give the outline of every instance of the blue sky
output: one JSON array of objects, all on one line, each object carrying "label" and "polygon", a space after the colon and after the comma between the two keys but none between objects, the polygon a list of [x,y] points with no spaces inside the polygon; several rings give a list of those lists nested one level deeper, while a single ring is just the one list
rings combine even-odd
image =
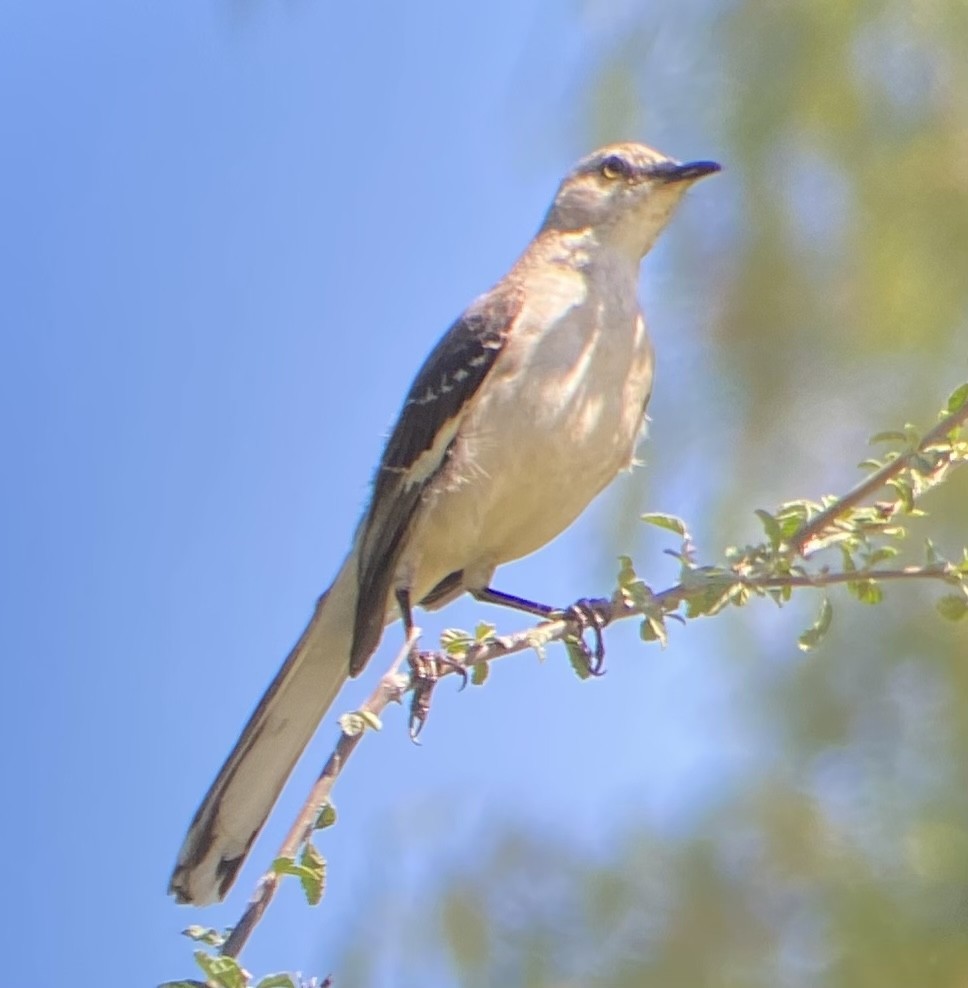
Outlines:
[{"label": "blue sky", "polygon": [[[57,2],[9,2],[0,7],[0,260],[4,273],[0,337],[5,459],[0,642],[5,660],[7,711],[3,724],[7,887],[20,906],[6,919],[5,981],[113,985],[190,975],[190,948],[176,933],[190,922],[225,925],[234,921],[334,736],[335,715],[360,701],[397,649],[394,630],[364,677],[347,691],[286,795],[227,907],[201,912],[179,909],[163,895],[173,858],[197,802],[344,554],[387,429],[424,354],[467,302],[501,275],[535,230],[562,173],[591,146],[579,92],[594,30],[564,4],[502,0],[486,5],[385,5],[381,10],[301,1],[124,4],[110,0],[94,8]],[[543,668],[529,657],[502,664],[484,690],[439,694],[421,749],[406,741],[403,714],[389,713],[384,734],[369,740],[336,792],[341,824],[326,837],[331,889],[321,909],[309,912],[292,890],[282,895],[244,957],[251,970],[329,971],[363,876],[372,874],[376,842],[401,831],[416,806],[438,805],[470,832],[495,811],[579,834],[592,846],[608,820],[642,813],[664,826],[678,827],[756,747],[737,725],[728,673],[701,667],[703,628],[678,633],[675,653],[636,649],[634,628],[610,633],[611,670],[600,682],[578,684],[557,650]],[[640,480],[624,478],[565,538],[502,574],[502,588],[560,604],[612,586],[614,553],[600,544],[618,509],[689,510],[696,478],[679,472],[659,504]],[[688,320],[658,251],[647,267],[654,313]],[[659,328],[660,372],[696,364],[689,333]],[[429,632],[489,617],[511,631],[520,621],[464,602],[424,623]],[[660,120],[648,139],[682,157],[716,157],[716,146],[668,146],[678,129]],[[728,184],[698,188],[683,211],[696,219]],[[674,403],[660,382],[653,417]],[[650,535],[652,560],[664,542]]]}]

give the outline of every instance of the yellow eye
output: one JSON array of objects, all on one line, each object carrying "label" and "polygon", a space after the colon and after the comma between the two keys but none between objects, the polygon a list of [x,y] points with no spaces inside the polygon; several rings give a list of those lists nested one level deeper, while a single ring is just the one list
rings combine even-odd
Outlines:
[{"label": "yellow eye", "polygon": [[605,159],[601,166],[601,173],[607,179],[612,180],[623,177],[628,177],[630,169],[628,164],[624,159],[613,155]]}]

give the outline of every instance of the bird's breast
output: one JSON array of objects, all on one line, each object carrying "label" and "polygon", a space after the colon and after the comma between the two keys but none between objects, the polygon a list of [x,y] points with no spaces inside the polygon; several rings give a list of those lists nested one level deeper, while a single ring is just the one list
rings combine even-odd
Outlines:
[{"label": "bird's breast", "polygon": [[634,288],[595,283],[574,274],[557,292],[537,292],[523,309],[487,381],[462,422],[447,465],[428,492],[418,543],[449,558],[443,568],[484,570],[535,551],[564,530],[615,475],[630,464],[652,382],[653,356]]}]

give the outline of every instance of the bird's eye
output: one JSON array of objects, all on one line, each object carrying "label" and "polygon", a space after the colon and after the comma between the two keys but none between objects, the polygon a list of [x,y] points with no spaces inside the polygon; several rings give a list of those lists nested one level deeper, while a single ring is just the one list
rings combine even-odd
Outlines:
[{"label": "bird's eye", "polygon": [[614,155],[608,157],[602,162],[601,169],[602,175],[607,179],[613,180],[621,177],[625,178],[629,177],[631,171],[629,163],[619,156]]}]

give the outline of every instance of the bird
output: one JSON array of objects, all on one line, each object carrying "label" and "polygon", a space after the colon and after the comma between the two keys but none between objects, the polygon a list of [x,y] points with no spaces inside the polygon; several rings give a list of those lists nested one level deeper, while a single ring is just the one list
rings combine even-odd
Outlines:
[{"label": "bird", "polygon": [[655,357],[637,295],[640,265],[692,183],[721,169],[715,161],[680,162],[637,142],[611,144],[583,157],[562,181],[538,231],[503,279],[471,303],[441,338],[418,371],[383,451],[368,503],[338,575],[318,600],[310,621],[256,707],[189,825],[168,889],[179,903],[206,905],[225,898],[294,767],[348,677],[358,676],[376,649],[387,625],[401,618],[407,631],[413,626],[412,608],[437,609],[462,594],[543,614],[553,609],[505,594],[490,585],[497,567],[535,552],[567,528],[618,473],[631,466],[652,390]]}]

